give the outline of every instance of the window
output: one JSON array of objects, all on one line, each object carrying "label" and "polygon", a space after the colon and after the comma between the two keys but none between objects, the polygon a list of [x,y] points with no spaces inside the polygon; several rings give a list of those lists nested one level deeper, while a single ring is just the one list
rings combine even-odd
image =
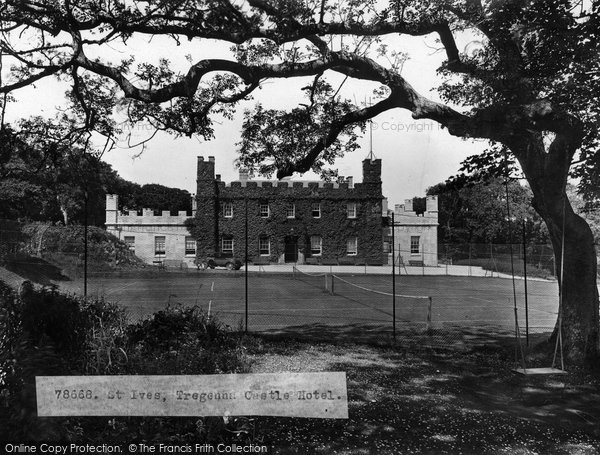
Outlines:
[{"label": "window", "polygon": [[260,238],[259,236],[259,254],[262,256],[269,256],[270,254],[270,245],[269,238],[265,236],[261,236]]},{"label": "window", "polygon": [[310,240],[311,244],[311,255],[314,256],[320,256],[322,253],[322,238],[319,236],[311,236]]},{"label": "window", "polygon": [[383,253],[390,253],[390,242],[388,241],[384,241],[383,244]]},{"label": "window", "polygon": [[196,253],[196,243],[195,238],[187,236],[189,237],[185,237],[185,255],[195,255]]},{"label": "window", "polygon": [[357,254],[357,237],[352,237],[347,240],[347,255],[350,256],[356,256]]},{"label": "window", "polygon": [[347,206],[347,218],[355,218],[357,217],[356,212],[357,214],[357,210],[356,203],[348,203]]},{"label": "window", "polygon": [[221,252],[224,253],[229,253],[233,254],[234,242],[232,237],[223,237],[221,243]]},{"label": "window", "polygon": [[420,253],[420,237],[418,236],[411,236],[411,254],[416,254]]},{"label": "window", "polygon": [[229,218],[233,217],[233,203],[231,202],[224,202],[222,208],[223,208],[222,212],[224,217],[228,217]]},{"label": "window", "polygon": [[320,202],[314,202],[313,201],[311,210],[313,218],[320,218],[321,216],[321,206]]},{"label": "window", "polygon": [[124,239],[124,241],[127,245],[129,249],[130,250],[134,251],[135,249],[135,237],[133,236],[125,236]]},{"label": "window", "polygon": [[270,216],[269,204],[265,202],[260,204],[260,217],[267,218]]},{"label": "window", "polygon": [[287,219],[288,218],[295,218],[295,204],[291,203],[289,203],[286,208]]},{"label": "window", "polygon": [[166,236],[156,236],[155,239],[155,255],[164,255],[165,253]]}]

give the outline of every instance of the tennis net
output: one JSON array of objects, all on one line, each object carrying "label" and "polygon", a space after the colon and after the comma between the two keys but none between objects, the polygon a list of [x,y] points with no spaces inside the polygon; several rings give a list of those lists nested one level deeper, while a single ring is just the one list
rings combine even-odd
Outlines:
[{"label": "tennis net", "polygon": [[301,271],[294,266],[293,269],[293,275],[295,279],[302,281],[310,286],[315,287],[324,291],[329,291],[329,275],[325,273],[309,273]]},{"label": "tennis net", "polygon": [[370,308],[376,311],[382,311],[391,315],[395,312],[395,316],[396,320],[408,323],[424,324],[428,325],[431,321],[432,299],[430,296],[418,295],[409,295],[387,292],[380,289],[374,289],[367,287],[359,282],[351,282],[348,276],[343,277],[336,275],[331,275],[332,278],[330,291],[333,295],[340,296]]}]

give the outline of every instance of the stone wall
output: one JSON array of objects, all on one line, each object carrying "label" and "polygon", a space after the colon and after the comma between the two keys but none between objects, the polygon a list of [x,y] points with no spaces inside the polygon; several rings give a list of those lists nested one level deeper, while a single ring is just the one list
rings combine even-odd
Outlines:
[{"label": "stone wall", "polygon": [[[137,257],[150,264],[167,261],[181,261],[192,267],[196,256],[196,254],[186,254],[185,241],[190,234],[184,223],[192,217],[192,213],[181,211],[177,216],[171,216],[169,211],[164,211],[157,215],[150,209],[143,209],[141,216],[136,211],[122,212],[118,210],[118,196],[108,194],[106,201],[106,230],[116,236],[121,240],[125,241],[127,237],[135,239],[132,248]],[[165,254],[155,254],[155,237],[165,237]]]},{"label": "stone wall", "polygon": [[[413,210],[411,199],[405,200],[404,204],[396,205],[394,211],[395,233],[395,247],[396,255],[400,254],[404,265],[415,265],[438,266],[437,258],[438,248],[437,237],[438,215],[437,196],[427,196],[426,211],[421,215],[417,215]],[[419,252],[411,252],[411,237],[419,237]]]}]

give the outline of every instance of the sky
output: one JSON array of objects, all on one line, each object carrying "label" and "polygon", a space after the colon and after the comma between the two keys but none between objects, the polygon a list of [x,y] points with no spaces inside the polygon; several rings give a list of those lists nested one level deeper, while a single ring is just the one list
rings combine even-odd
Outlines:
[{"label": "sky", "polygon": [[[400,203],[408,198],[424,195],[427,188],[445,180],[458,171],[461,161],[468,156],[483,150],[488,142],[465,140],[451,136],[435,122],[428,120],[414,121],[407,110],[395,109],[383,113],[374,118],[361,141],[361,148],[336,161],[335,166],[343,176],[353,176],[356,183],[362,180],[362,162],[371,152],[371,134],[373,155],[382,160],[383,193],[391,204]],[[185,189],[195,194],[196,161],[198,156],[215,156],[217,172],[225,182],[238,179],[238,172],[234,167],[244,108],[249,108],[259,101],[267,108],[293,108],[302,100],[302,88],[311,78],[297,78],[265,82],[253,95],[254,100],[241,103],[234,119],[215,122],[215,138],[210,141],[194,138],[176,138],[166,133],[159,133],[148,143],[142,154],[140,148],[129,148],[124,136],[115,148],[102,157],[124,178],[141,184],[154,183]],[[208,40],[195,41],[176,46],[168,39],[154,37],[151,41],[146,38],[131,39],[126,46],[115,44],[101,50],[89,49],[87,54],[115,62],[134,54],[137,61],[157,62],[158,58],[167,56],[174,67],[183,73],[190,66],[185,56],[190,54],[193,62],[203,58],[228,58],[230,45]],[[445,57],[434,36],[418,37],[400,37],[391,35],[383,38],[390,49],[405,52],[410,56],[402,68],[402,75],[420,93],[434,100],[440,100],[435,89],[440,81],[435,71]],[[64,102],[62,95],[67,88],[51,78],[16,93],[17,102],[10,105],[7,114],[8,121],[24,116],[35,115],[52,116]],[[349,79],[342,86],[339,94],[359,102],[368,102],[377,84]],[[150,136],[152,132],[147,125],[141,124],[132,128],[130,142],[135,143]],[[468,50],[478,43],[473,37],[458,36],[458,46]],[[334,88],[344,80],[340,75],[329,73]],[[315,180],[316,176],[309,173],[293,179]]]}]

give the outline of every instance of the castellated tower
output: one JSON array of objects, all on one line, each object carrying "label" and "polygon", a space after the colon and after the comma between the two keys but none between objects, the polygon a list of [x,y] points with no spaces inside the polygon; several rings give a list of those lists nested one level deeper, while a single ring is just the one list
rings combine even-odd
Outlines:
[{"label": "castellated tower", "polygon": [[197,203],[195,221],[196,219],[196,236],[198,248],[197,253],[198,257],[204,257],[212,255],[217,250],[218,242],[218,212],[219,208],[218,195],[218,185],[215,176],[215,160],[214,156],[209,156],[208,161],[204,161],[204,157],[199,155],[197,165],[197,190],[196,199]]},{"label": "castellated tower", "polygon": [[382,164],[381,159],[372,159],[368,158],[362,161],[363,169],[363,178],[361,186],[365,197],[370,198],[374,208],[380,213],[382,213],[382,202],[383,198],[382,193],[382,185],[381,176]]},{"label": "castellated tower", "polygon": [[362,185],[368,192],[372,192],[376,195],[381,196],[382,189],[381,172],[381,159],[368,159],[368,158],[362,161],[363,169],[363,178]]},{"label": "castellated tower", "polygon": [[372,159],[368,159],[363,160],[363,183],[375,183],[381,184],[381,159]]}]

